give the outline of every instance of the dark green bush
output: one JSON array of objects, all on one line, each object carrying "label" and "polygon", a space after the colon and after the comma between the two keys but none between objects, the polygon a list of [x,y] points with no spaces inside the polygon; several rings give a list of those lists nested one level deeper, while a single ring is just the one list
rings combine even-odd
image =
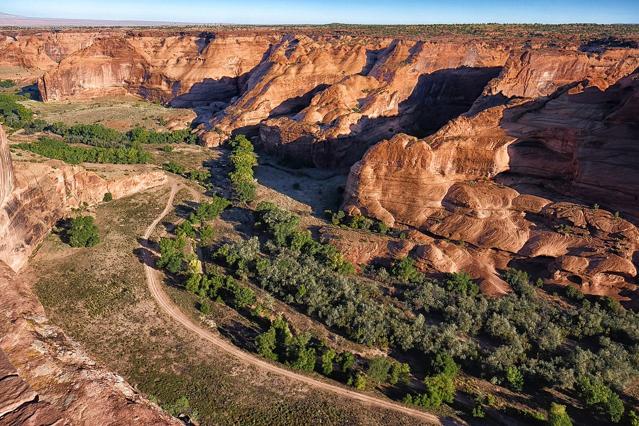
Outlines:
[{"label": "dark green bush", "polygon": [[92,247],[96,245],[100,242],[99,230],[95,224],[93,216],[80,216],[71,220],[69,228],[67,232],[69,243],[72,247]]}]

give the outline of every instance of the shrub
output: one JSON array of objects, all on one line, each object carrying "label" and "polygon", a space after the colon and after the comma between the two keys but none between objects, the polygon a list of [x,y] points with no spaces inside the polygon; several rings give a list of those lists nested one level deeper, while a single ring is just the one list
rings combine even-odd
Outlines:
[{"label": "shrub", "polygon": [[431,363],[431,368],[436,374],[425,378],[424,382],[426,389],[423,394],[411,395],[405,398],[405,402],[427,408],[435,408],[440,406],[444,403],[452,403],[454,399],[456,389],[454,381],[459,369],[458,365],[454,361],[450,355],[442,353],[438,353]]},{"label": "shrub", "polygon": [[16,84],[15,82],[11,80],[6,79],[4,80],[0,80],[0,88],[11,88],[15,86]]},{"label": "shrub", "polygon": [[475,418],[484,418],[485,416],[485,412],[481,399],[475,399],[475,404],[472,410],[472,416]]},{"label": "shrub", "polygon": [[10,127],[17,128],[21,128],[27,125],[31,121],[33,114],[30,110],[17,102],[18,98],[14,95],[6,94],[0,94],[0,114],[4,123]]},{"label": "shrub", "polygon": [[212,311],[211,303],[207,300],[203,299],[198,302],[198,309],[201,313],[205,315],[209,315]]},{"label": "shrub", "polygon": [[258,353],[262,356],[266,358],[274,361],[278,361],[278,356],[275,351],[277,342],[276,337],[276,332],[275,328],[271,327],[267,332],[261,334],[256,338],[256,342]]},{"label": "shrub", "polygon": [[389,373],[391,367],[391,363],[389,359],[385,357],[376,357],[369,361],[369,367],[368,365],[367,375],[373,382],[378,383],[383,383],[387,381]]},{"label": "shrub", "polygon": [[390,271],[391,275],[397,278],[406,283],[411,282],[417,282],[421,280],[422,274],[416,267],[413,259],[409,257],[405,257],[399,261],[394,262],[392,266]]},{"label": "shrub", "polygon": [[521,391],[524,385],[524,379],[522,374],[518,368],[514,366],[508,366],[506,373],[506,379],[508,383],[514,390]]},{"label": "shrub", "polygon": [[91,216],[82,216],[72,219],[70,227],[68,231],[69,243],[72,247],[92,247],[96,245],[100,242],[99,231],[94,222],[94,218]]},{"label": "shrub", "polygon": [[347,373],[354,367],[356,360],[355,355],[350,352],[341,352],[337,358],[337,362],[342,373]]},{"label": "shrub", "polygon": [[388,378],[388,382],[393,385],[400,383],[408,383],[410,375],[410,368],[409,364],[405,363],[401,363],[393,360],[391,363],[391,367]]},{"label": "shrub", "polygon": [[213,196],[211,200],[212,201],[200,203],[196,211],[196,216],[200,221],[211,220],[217,218],[221,213],[224,210],[232,203],[224,198],[217,196]]},{"label": "shrub", "polygon": [[576,301],[580,301],[584,299],[585,296],[581,290],[575,287],[571,286],[567,286],[565,289],[565,294],[568,299]]},{"label": "shrub", "polygon": [[323,375],[329,376],[333,372],[334,366],[333,364],[336,356],[336,352],[331,348],[327,348],[322,354],[321,359],[321,371]]},{"label": "shrub", "polygon": [[569,416],[566,411],[566,406],[558,404],[553,402],[551,405],[548,416],[548,424],[552,426],[572,426],[572,422]]},{"label": "shrub", "polygon": [[583,400],[588,406],[595,407],[607,414],[611,422],[618,423],[621,419],[625,410],[623,403],[617,394],[614,392],[598,378],[583,377],[578,381],[577,388]]},{"label": "shrub", "polygon": [[355,377],[353,382],[353,386],[358,390],[365,390],[367,385],[367,378],[365,374],[360,372],[356,372]]},{"label": "shrub", "polygon": [[529,278],[528,274],[524,271],[519,270],[511,268],[505,272],[504,276],[504,280],[513,288],[514,292],[520,296],[525,297],[531,297],[535,295],[534,287],[530,285]]},{"label": "shrub", "polygon": [[467,273],[462,271],[462,272],[453,273],[449,274],[447,281],[445,283],[445,288],[450,291],[454,291],[466,295],[475,295],[479,293],[479,287],[473,280],[471,276]]},{"label": "shrub", "polygon": [[108,192],[104,194],[103,198],[103,202],[109,202],[113,200],[113,196],[111,192]]}]

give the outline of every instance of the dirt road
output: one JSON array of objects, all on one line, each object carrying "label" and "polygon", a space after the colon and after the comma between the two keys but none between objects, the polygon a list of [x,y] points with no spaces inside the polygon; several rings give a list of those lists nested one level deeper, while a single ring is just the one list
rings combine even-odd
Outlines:
[{"label": "dirt road", "polygon": [[[159,306],[163,311],[189,331],[214,345],[214,346],[246,363],[254,366],[270,373],[280,375],[303,383],[311,387],[318,389],[360,402],[367,405],[397,411],[420,419],[431,424],[441,424],[439,417],[386,400],[354,391],[349,389],[315,379],[286,369],[273,364],[242,350],[219,336],[195,323],[174,304],[162,288],[162,282],[159,272],[149,265],[154,261],[148,251],[144,251],[145,255],[145,272],[149,290]],[[147,241],[158,224],[173,208],[173,201],[179,186],[173,182],[166,207],[147,229],[143,237]]]}]

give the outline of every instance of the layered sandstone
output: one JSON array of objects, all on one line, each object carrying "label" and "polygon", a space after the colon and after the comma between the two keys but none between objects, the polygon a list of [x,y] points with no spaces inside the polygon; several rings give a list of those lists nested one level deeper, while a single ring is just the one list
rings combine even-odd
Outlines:
[{"label": "layered sandstone", "polygon": [[310,164],[327,167],[338,165],[349,165],[358,160],[367,148],[378,141],[400,132],[425,135],[433,132],[450,119],[468,110],[490,79],[497,76],[508,55],[508,46],[490,45],[484,42],[460,44],[454,43],[393,40],[381,49],[369,53],[370,63],[362,72],[345,78],[315,95],[308,106],[295,115],[267,120],[260,127],[261,140],[267,149]]},{"label": "layered sandstone", "polygon": [[5,200],[13,190],[13,169],[10,152],[7,139],[3,129],[0,126],[0,206],[2,206]]},{"label": "layered sandstone", "polygon": [[43,100],[48,101],[127,93],[139,95],[149,99],[172,103],[177,106],[207,105],[217,101],[226,102],[239,94],[249,72],[259,64],[273,41],[270,37],[219,37],[212,34],[172,36],[132,36],[119,33],[97,36],[90,45],[61,60],[58,66],[43,76],[38,83]]},{"label": "layered sandstone", "polygon": [[[378,218],[392,225],[410,226],[432,235],[470,244],[474,248],[505,252],[512,258],[540,258],[556,282],[579,282],[584,290],[593,293],[615,293],[632,284],[637,274],[634,254],[638,247],[636,226],[604,210],[585,208],[569,200],[584,202],[638,217],[639,151],[639,130],[636,119],[639,109],[639,74],[631,73],[639,66],[637,50],[611,51],[594,59],[580,52],[565,63],[553,60],[555,53],[550,53],[545,71],[541,59],[514,52],[500,77],[492,82],[470,112],[452,121],[430,137],[423,139],[400,135],[376,145],[352,168],[346,190],[345,210]],[[568,78],[567,63],[575,67],[573,80]]]},{"label": "layered sandstone", "polygon": [[[551,39],[507,37],[395,38],[341,33],[264,31],[259,33],[178,33],[113,31],[100,33],[87,32],[81,49],[49,56],[55,63],[39,83],[45,101],[127,92],[181,106],[195,106],[210,119],[199,131],[205,144],[213,147],[239,132],[250,134],[260,146],[295,163],[327,167],[353,166],[347,185],[344,207],[350,212],[360,212],[397,226],[413,228],[435,240],[411,247],[410,254],[436,270],[471,269],[487,280],[508,264],[501,258],[543,258],[548,271],[578,271],[579,281],[602,284],[598,265],[609,265],[628,285],[633,279],[634,255],[625,252],[616,259],[604,252],[618,249],[614,235],[589,224],[582,225],[594,235],[586,236],[578,225],[549,213],[566,201],[575,209],[597,204],[623,216],[639,217],[637,153],[637,73],[639,54],[635,40],[590,40],[581,44],[559,35]],[[573,256],[585,244],[592,244],[601,261],[584,255]],[[35,46],[49,37],[30,34]],[[460,249],[441,243],[442,238],[457,242]],[[26,46],[15,41],[10,46]]]},{"label": "layered sandstone", "polygon": [[99,33],[91,32],[84,33],[43,31],[29,34],[14,34],[10,33],[0,34],[0,66],[21,67],[42,72],[55,68],[62,59],[90,45]]},{"label": "layered sandstone", "polygon": [[[59,219],[63,218],[71,209],[86,205],[93,205],[102,201],[106,193],[111,193],[114,199],[121,198],[166,183],[167,177],[163,172],[144,166],[112,166],[113,170],[118,168],[120,172],[101,175],[79,166],[72,166],[56,160],[40,162],[22,162],[18,161],[11,163],[5,133],[0,128],[0,160],[2,160],[2,185],[4,201],[0,205],[0,260],[16,271],[25,265],[33,251]],[[12,191],[7,191],[11,186],[11,175],[14,175],[15,184]]]}]

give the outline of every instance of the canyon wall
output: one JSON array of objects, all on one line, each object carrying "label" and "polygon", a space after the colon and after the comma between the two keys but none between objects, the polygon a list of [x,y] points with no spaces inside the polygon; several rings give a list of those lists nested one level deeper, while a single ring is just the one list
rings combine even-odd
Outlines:
[{"label": "canyon wall", "polygon": [[13,189],[13,182],[14,182],[12,161],[7,139],[4,131],[0,125],[0,207],[3,205],[4,201],[11,193]]},{"label": "canyon wall", "polygon": [[90,45],[62,59],[56,67],[45,74],[39,81],[39,90],[44,101],[52,101],[127,93],[139,95],[148,99],[170,103],[175,106],[197,106],[228,102],[232,98],[239,95],[250,71],[256,67],[267,53],[274,39],[268,36],[244,37],[227,37],[206,33],[199,36],[189,35],[161,36],[130,35],[119,33],[94,35]]},{"label": "canyon wall", "polygon": [[[344,209],[351,213],[370,216],[396,226],[408,226],[434,237],[460,242],[473,259],[470,263],[439,249],[438,264],[452,263],[459,270],[477,270],[480,263],[491,265],[503,254],[508,258],[501,268],[520,258],[539,265],[541,275],[550,274],[554,283],[579,283],[583,291],[596,294],[618,294],[628,288],[635,289],[639,232],[633,224],[612,213],[616,210],[636,221],[639,216],[639,169],[635,166],[639,161],[639,87],[639,51],[609,51],[595,58],[582,54],[570,55],[566,63],[556,59],[556,52],[514,52],[499,77],[491,82],[469,112],[451,121],[434,134],[423,139],[401,135],[376,144],[351,169],[346,188]],[[425,262],[433,262],[433,251],[440,243],[415,248],[413,254]],[[488,259],[477,254],[492,251]]]},{"label": "canyon wall", "polygon": [[[38,84],[45,102],[118,93],[128,93],[209,112],[198,131],[205,146],[217,146],[235,133],[247,133],[262,149],[285,158],[288,164],[350,169],[343,207],[401,227],[407,226],[437,239],[412,248],[437,269],[467,268],[482,262],[493,265],[483,275],[494,275],[516,256],[547,257],[548,269],[567,263],[557,258],[579,252],[585,242],[599,248],[592,252],[607,260],[606,246],[618,256],[609,282],[631,282],[636,261],[632,243],[614,240],[613,229],[632,240],[633,226],[618,217],[639,218],[637,152],[637,74],[639,55],[636,41],[594,40],[581,43],[559,35],[524,38],[514,36],[493,38],[466,36],[420,38],[296,32],[170,34],[115,31],[85,34],[86,41],[74,52],[62,47],[52,66],[43,59],[33,59],[48,70]],[[474,252],[462,257],[469,261],[442,260],[458,249],[440,242],[444,239],[467,243]],[[619,211],[616,224],[600,214],[590,215],[584,205],[605,207],[606,211]],[[585,266],[578,279],[594,283],[605,282]],[[579,241],[567,237],[584,228],[592,235]],[[31,35],[33,44],[48,42],[49,36]],[[77,40],[83,37],[69,35],[64,40]]]},{"label": "canyon wall", "polygon": [[71,166],[59,161],[11,161],[6,135],[0,126],[0,174],[1,180],[0,217],[0,293],[2,297],[2,314],[0,318],[0,425],[43,424],[65,425],[107,423],[115,424],[172,425],[182,424],[146,400],[121,377],[99,366],[57,327],[48,322],[43,308],[30,287],[30,282],[25,275],[15,273],[26,264],[31,254],[59,219],[68,214],[70,209],[101,202],[105,193],[111,192],[114,198],[120,198],[166,182],[165,173],[149,169],[131,170],[117,178],[106,178],[77,166]]},{"label": "canyon wall", "polygon": [[57,221],[65,216],[71,209],[84,205],[93,205],[102,201],[105,194],[110,191],[114,199],[128,196],[146,189],[166,183],[167,178],[164,173],[149,167],[142,168],[138,166],[116,178],[105,178],[80,166],[72,166],[56,160],[37,162],[10,161],[6,136],[0,128],[0,146],[5,154],[0,157],[2,161],[3,190],[10,188],[10,180],[4,179],[5,175],[9,176],[14,175],[15,184],[12,191],[3,196],[3,203],[0,203],[0,260],[17,272],[25,265],[33,251],[51,230]]}]

